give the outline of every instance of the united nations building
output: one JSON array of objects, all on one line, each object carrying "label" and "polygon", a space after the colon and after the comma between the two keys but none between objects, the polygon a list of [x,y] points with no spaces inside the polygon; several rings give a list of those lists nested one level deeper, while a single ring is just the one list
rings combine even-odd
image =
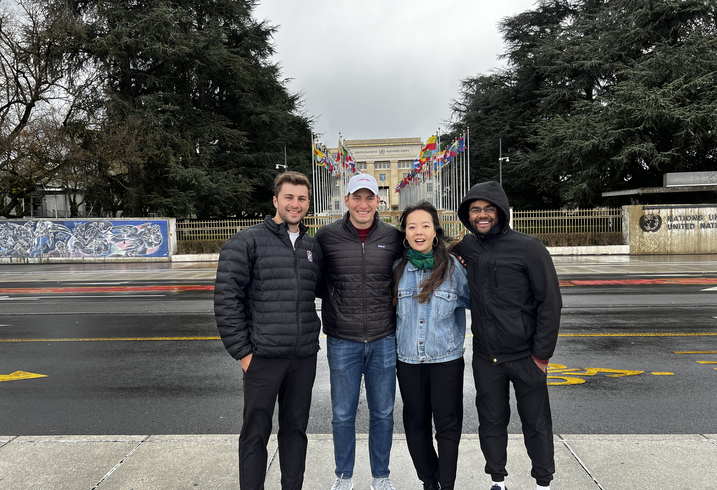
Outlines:
[{"label": "united nations building", "polygon": [[[353,140],[344,140],[345,145],[349,148],[360,172],[373,175],[378,182],[381,202],[379,210],[399,209],[398,194],[394,192],[397,186],[407,175],[410,171],[412,162],[419,154],[424,144],[420,137],[414,138],[396,138]],[[335,210],[339,210],[344,200],[335,194],[333,198]],[[334,148],[330,151],[336,155],[338,149]]]}]

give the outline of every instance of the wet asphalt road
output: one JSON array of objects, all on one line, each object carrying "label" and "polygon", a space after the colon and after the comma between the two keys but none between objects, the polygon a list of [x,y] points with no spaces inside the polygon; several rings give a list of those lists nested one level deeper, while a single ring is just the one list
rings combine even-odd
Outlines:
[{"label": "wet asphalt road", "polygon": [[[212,311],[210,283],[191,281],[193,285],[205,286],[205,290],[182,290],[182,281],[160,282],[95,283],[93,287],[133,288],[129,290],[84,292],[39,290],[17,294],[17,288],[38,287],[38,284],[1,284],[0,300],[0,435],[102,434],[180,434],[239,433],[241,411],[241,366],[226,354],[216,332]],[[600,284],[562,286],[564,306],[560,338],[550,374],[554,431],[561,434],[622,433],[717,433],[717,295],[716,284]],[[328,373],[322,337],[309,432],[331,433],[331,416]],[[470,337],[466,341],[465,414],[464,433],[477,433],[478,425],[473,403]],[[368,432],[368,416],[364,397],[358,413],[358,432]],[[19,371],[42,374],[42,378],[2,381],[2,376]],[[395,432],[402,432],[400,399],[397,395]],[[520,432],[515,409],[510,432]],[[600,280],[623,278],[601,275]]]}]

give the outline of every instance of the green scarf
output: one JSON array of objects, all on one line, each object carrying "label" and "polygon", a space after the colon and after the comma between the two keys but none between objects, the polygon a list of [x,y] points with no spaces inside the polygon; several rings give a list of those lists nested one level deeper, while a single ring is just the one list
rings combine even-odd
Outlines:
[{"label": "green scarf", "polygon": [[426,254],[421,253],[409,247],[407,254],[407,258],[413,265],[422,270],[433,269],[435,262],[432,249]]}]

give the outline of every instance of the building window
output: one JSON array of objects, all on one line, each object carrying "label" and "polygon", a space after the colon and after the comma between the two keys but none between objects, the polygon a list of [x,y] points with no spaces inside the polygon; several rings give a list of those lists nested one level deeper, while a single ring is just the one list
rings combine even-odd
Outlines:
[{"label": "building window", "polygon": [[340,201],[336,200],[334,202],[334,209],[335,211],[339,211],[340,209]]},{"label": "building window", "polygon": [[380,196],[379,210],[388,210],[390,205],[389,200],[389,188],[387,187],[379,187],[379,198]]}]

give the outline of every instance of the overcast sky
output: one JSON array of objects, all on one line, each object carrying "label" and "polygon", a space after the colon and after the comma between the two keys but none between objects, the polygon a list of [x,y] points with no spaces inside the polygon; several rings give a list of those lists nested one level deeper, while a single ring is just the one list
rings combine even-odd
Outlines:
[{"label": "overcast sky", "polygon": [[280,63],[283,77],[292,79],[288,86],[291,91],[303,93],[306,112],[316,117],[315,130],[326,145],[335,146],[340,132],[347,139],[421,137],[424,141],[449,119],[451,102],[458,96],[461,80],[480,73],[487,74],[504,63],[497,57],[506,50],[496,26],[501,19],[533,8],[536,0],[505,0],[498,2],[471,0],[444,0],[440,2],[427,0],[263,0],[255,11],[255,18],[279,27],[274,39],[276,54],[273,60]]}]

